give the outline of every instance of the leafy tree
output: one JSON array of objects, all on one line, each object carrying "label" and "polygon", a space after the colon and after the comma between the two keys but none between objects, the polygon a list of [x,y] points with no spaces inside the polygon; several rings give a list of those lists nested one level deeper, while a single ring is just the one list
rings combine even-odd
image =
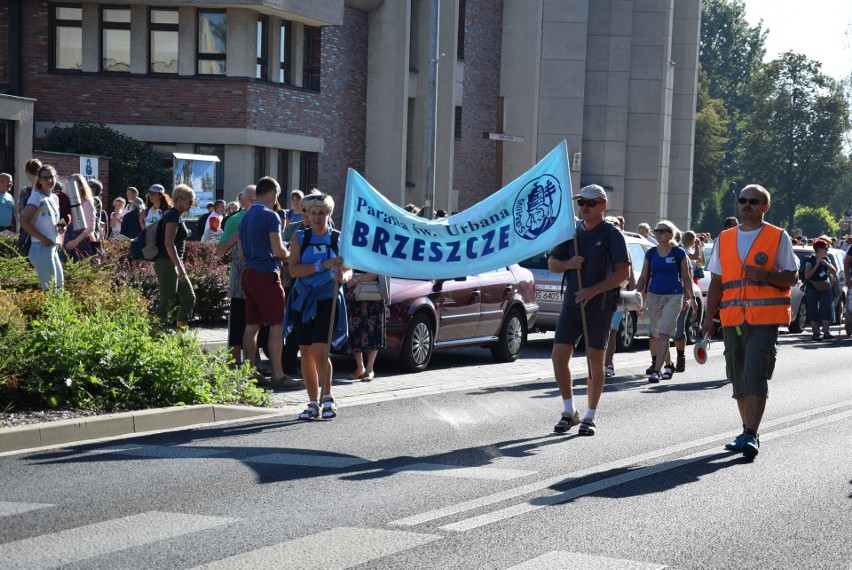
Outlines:
[{"label": "leafy tree", "polygon": [[133,186],[146,190],[151,184],[171,180],[171,175],[168,168],[164,167],[161,158],[153,148],[104,125],[87,123],[77,123],[68,127],[54,127],[46,130],[43,148],[48,151],[98,155],[110,157],[109,181],[110,197],[103,203],[111,203],[113,198],[124,195],[126,187]]},{"label": "leafy tree", "polygon": [[720,207],[720,195],[723,176],[722,166],[725,156],[726,135],[729,121],[727,112],[721,99],[712,99],[709,94],[709,78],[699,63],[693,174],[692,215],[693,227],[715,231],[721,227],[723,213]]},{"label": "leafy tree", "polygon": [[723,174],[730,180],[739,179],[737,154],[742,136],[743,121],[750,113],[754,102],[753,95],[746,89],[752,78],[761,68],[766,49],[764,45],[767,31],[762,29],[762,22],[751,28],[745,17],[745,4],[743,0],[702,0],[702,21],[699,43],[699,61],[709,77],[708,91],[710,99],[721,99],[729,115],[726,155]]},{"label": "leafy tree", "polygon": [[812,238],[822,235],[837,236],[839,229],[839,223],[830,213],[826,207],[812,207],[802,206],[796,208],[794,216],[794,226],[801,230],[802,234]]},{"label": "leafy tree", "polygon": [[775,220],[790,226],[797,206],[822,206],[829,203],[839,190],[839,182],[844,166],[843,146],[844,134],[850,124],[847,105],[840,84],[820,72],[821,65],[800,54],[788,52],[766,65],[754,78],[749,86],[754,102],[754,109],[747,119],[742,146],[742,169],[748,180],[757,182],[774,191],[773,210]]}]

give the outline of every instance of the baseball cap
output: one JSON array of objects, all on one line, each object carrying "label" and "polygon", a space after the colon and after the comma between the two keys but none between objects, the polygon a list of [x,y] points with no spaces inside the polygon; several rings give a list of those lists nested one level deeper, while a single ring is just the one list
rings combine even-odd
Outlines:
[{"label": "baseball cap", "polygon": [[579,194],[573,196],[573,199],[583,198],[584,199],[598,199],[607,202],[607,197],[606,192],[602,186],[595,184],[591,184],[582,188]]},{"label": "baseball cap", "polygon": [[149,193],[154,192],[165,193],[165,190],[163,186],[159,184],[153,184],[153,185],[149,187],[148,191]]}]

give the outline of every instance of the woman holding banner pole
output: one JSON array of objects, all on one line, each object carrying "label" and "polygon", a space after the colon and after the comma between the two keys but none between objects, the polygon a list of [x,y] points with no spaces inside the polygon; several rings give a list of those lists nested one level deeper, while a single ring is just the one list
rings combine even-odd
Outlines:
[{"label": "woman holding banner pole", "polygon": [[[555,273],[565,273],[566,288],[563,298],[563,307],[557,322],[552,354],[555,378],[563,401],[563,413],[554,428],[555,433],[567,433],[572,426],[580,424],[579,435],[593,436],[596,431],[596,412],[604,384],[604,360],[611,320],[618,300],[618,286],[629,276],[630,268],[628,252],[624,237],[616,227],[603,221],[607,205],[607,194],[600,185],[585,186],[575,197],[580,220],[573,241],[567,241],[554,248],[548,260],[548,269]],[[588,370],[587,410],[582,421],[573,401],[572,378],[569,365],[576,343],[582,335],[585,339]]]},{"label": "woman holding banner pole", "polygon": [[[332,365],[329,359],[329,345],[338,346],[347,340],[347,331],[345,303],[337,298],[342,295],[339,285],[349,280],[352,275],[351,270],[343,266],[343,260],[338,254],[339,231],[329,229],[328,220],[334,208],[334,200],[326,194],[307,195],[302,202],[306,217],[307,228],[296,232],[291,243],[290,256],[290,272],[295,280],[288,301],[285,316],[285,337],[292,328],[300,348],[302,373],[309,399],[306,409],[299,415],[300,419],[308,420],[318,418],[331,419],[337,416],[337,408],[331,392]],[[321,393],[319,381],[322,376],[323,381]]]}]

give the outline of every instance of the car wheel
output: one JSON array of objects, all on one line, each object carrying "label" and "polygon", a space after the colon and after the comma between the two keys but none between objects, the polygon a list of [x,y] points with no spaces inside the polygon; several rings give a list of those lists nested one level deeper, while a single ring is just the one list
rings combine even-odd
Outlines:
[{"label": "car wheel", "polygon": [[803,298],[797,313],[793,320],[788,327],[789,332],[794,333],[800,333],[806,329],[808,323],[807,320],[807,308],[805,300]]},{"label": "car wheel", "polygon": [[847,336],[852,336],[852,312],[846,312],[845,315],[845,329]]},{"label": "car wheel", "polygon": [[636,323],[635,314],[631,312],[625,312],[619,325],[619,329],[616,333],[616,351],[621,352],[628,351],[632,348],[635,341]]},{"label": "car wheel", "polygon": [[690,308],[687,312],[685,320],[685,331],[684,329],[687,344],[694,344],[700,335],[700,324],[693,311]]},{"label": "car wheel", "polygon": [[519,310],[515,308],[510,310],[506,317],[499,333],[497,342],[490,347],[492,355],[497,362],[511,362],[516,360],[526,341],[526,322]]},{"label": "car wheel", "polygon": [[424,370],[428,365],[433,352],[434,334],[429,320],[424,314],[416,314],[412,319],[405,337],[399,359],[404,369],[410,372],[419,372]]}]

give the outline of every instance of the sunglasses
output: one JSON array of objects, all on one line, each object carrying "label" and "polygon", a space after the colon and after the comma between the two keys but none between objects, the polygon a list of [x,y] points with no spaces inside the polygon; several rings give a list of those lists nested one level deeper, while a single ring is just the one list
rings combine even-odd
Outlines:
[{"label": "sunglasses", "polygon": [[581,199],[577,199],[577,205],[580,207],[587,207],[585,206],[594,207],[603,203],[603,202],[595,200],[587,200],[580,198]]},{"label": "sunglasses", "polygon": [[671,233],[671,231],[669,229],[665,228],[655,228],[653,231],[653,233],[657,234],[664,233]]},{"label": "sunglasses", "polygon": [[762,200],[753,198],[745,198],[741,197],[739,198],[738,199],[738,203],[741,204],[745,204],[747,203],[751,205],[757,205],[766,203]]}]

